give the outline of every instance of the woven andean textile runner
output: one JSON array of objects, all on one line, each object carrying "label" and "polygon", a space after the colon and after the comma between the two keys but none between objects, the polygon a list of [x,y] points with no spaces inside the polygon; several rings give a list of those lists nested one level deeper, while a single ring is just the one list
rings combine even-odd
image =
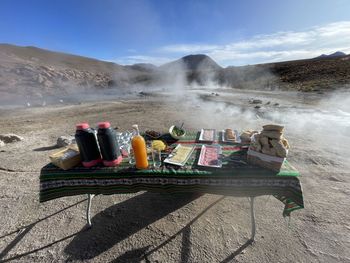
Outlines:
[{"label": "woven andean textile runner", "polygon": [[[169,152],[179,143],[196,145],[195,150],[184,167],[180,167],[168,164],[163,165],[160,169],[137,170],[129,164],[126,157],[118,167],[99,167],[87,168],[80,166],[65,171],[53,165],[49,164],[42,168],[40,178],[40,203],[61,197],[85,194],[109,194],[132,193],[143,191],[172,193],[185,192],[207,193],[234,196],[248,196],[273,195],[284,204],[283,216],[289,216],[292,211],[304,207],[302,190],[299,178],[299,172],[286,161],[284,163],[280,172],[276,172],[256,166],[246,164],[246,149],[239,144],[225,144],[218,140],[213,143],[222,145],[223,161],[222,168],[204,168],[197,165],[202,143],[198,143],[199,133],[188,133],[183,139],[171,144]],[[166,135],[163,139],[169,139]],[[152,161],[149,166],[152,167]]]}]

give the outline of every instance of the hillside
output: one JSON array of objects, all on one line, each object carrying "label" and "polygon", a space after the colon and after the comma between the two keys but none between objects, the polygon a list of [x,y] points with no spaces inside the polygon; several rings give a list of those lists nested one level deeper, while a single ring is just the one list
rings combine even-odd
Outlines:
[{"label": "hillside", "polygon": [[113,63],[85,57],[50,51],[33,47],[22,47],[0,43],[0,104],[22,103],[35,99],[43,101],[50,97],[58,98],[61,96],[93,94],[100,91],[127,91],[136,84],[140,87],[154,86],[166,86],[173,85],[179,79],[183,79],[179,84],[184,85],[195,83],[202,85],[207,85],[208,81],[233,88],[270,90],[279,89],[306,91],[322,91],[348,87],[350,82],[350,56],[337,52],[328,56],[305,60],[292,61],[235,67],[222,68],[212,59],[205,55],[189,55],[158,67],[151,64],[137,64],[129,66],[124,66]]},{"label": "hillside", "polygon": [[144,71],[137,68],[128,68],[114,63],[102,61],[85,57],[50,51],[33,47],[22,47],[0,43],[0,102],[4,103],[9,102],[44,98],[48,96],[59,96],[74,93],[94,92],[98,90],[112,89],[116,87],[121,88],[125,88],[135,83],[142,82]]},{"label": "hillside", "polygon": [[295,90],[307,92],[312,91],[322,91],[333,90],[341,88],[349,88],[350,82],[350,55],[344,55],[346,56],[334,57],[320,58],[272,63],[254,65],[239,67],[228,67],[222,70],[217,80],[222,84],[237,88],[267,89],[272,90],[278,88],[278,89]]},{"label": "hillside", "polygon": [[303,60],[277,63],[273,64],[267,64],[266,66],[271,68],[272,73],[280,78],[280,81],[290,89],[295,89],[303,91],[326,90],[332,90],[345,87],[349,88],[350,80],[350,55],[345,55],[347,56],[325,58],[317,60]]}]

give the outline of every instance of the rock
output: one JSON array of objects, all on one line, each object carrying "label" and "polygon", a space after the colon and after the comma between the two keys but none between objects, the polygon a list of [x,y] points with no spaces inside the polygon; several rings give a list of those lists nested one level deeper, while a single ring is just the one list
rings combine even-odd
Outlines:
[{"label": "rock", "polygon": [[45,81],[44,77],[40,74],[38,75],[38,79],[37,79],[40,84],[44,82]]},{"label": "rock", "polygon": [[17,142],[18,141],[22,141],[23,139],[24,138],[15,134],[1,134],[0,137],[0,141],[1,141],[6,144],[9,143]]},{"label": "rock", "polygon": [[42,84],[46,87],[48,88],[53,86],[53,82],[48,80],[45,80]]},{"label": "rock", "polygon": [[279,106],[279,103],[274,103],[274,106]]},{"label": "rock", "polygon": [[257,105],[253,108],[258,109],[262,108],[260,107],[262,106]]},{"label": "rock", "polygon": [[262,104],[262,100],[258,99],[254,99],[249,102],[252,104]]},{"label": "rock", "polygon": [[59,138],[58,136],[57,142],[58,143],[56,143],[58,147],[65,147],[75,142],[75,138],[72,136],[60,136]]},{"label": "rock", "polygon": [[0,147],[6,146],[5,145],[5,144],[1,139],[0,141]]}]

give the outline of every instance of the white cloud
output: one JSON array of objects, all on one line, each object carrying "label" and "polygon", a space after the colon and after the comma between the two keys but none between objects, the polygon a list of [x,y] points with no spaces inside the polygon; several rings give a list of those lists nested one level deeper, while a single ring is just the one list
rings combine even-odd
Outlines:
[{"label": "white cloud", "polygon": [[173,58],[156,56],[136,55],[132,56],[128,56],[120,58],[121,59],[113,60],[113,62],[119,63],[117,64],[130,65],[140,63],[150,63],[158,66],[159,65],[164,64],[173,60]]},{"label": "white cloud", "polygon": [[170,61],[174,57],[178,58],[185,55],[199,53],[207,54],[223,66],[252,64],[310,58],[320,55],[324,53],[328,54],[337,51],[342,51],[346,53],[350,53],[350,21],[343,21],[314,27],[303,31],[288,31],[278,32],[271,34],[257,35],[247,39],[222,45],[209,44],[205,43],[199,44],[176,44],[160,47],[154,52],[152,56],[130,56],[123,59],[133,63],[146,62],[160,64]]},{"label": "white cloud", "polygon": [[208,52],[220,48],[220,46],[214,45],[206,45],[184,44],[181,44],[177,45],[170,45],[159,48],[160,53],[161,52],[180,53],[187,53],[185,54],[191,53],[204,52]]}]

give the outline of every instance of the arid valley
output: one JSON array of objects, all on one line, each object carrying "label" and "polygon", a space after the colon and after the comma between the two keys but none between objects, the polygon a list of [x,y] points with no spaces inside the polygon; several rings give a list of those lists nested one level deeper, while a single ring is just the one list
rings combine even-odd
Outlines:
[{"label": "arid valley", "polygon": [[[0,134],[15,134],[21,137],[21,141],[3,144],[0,148],[0,262],[249,262],[350,262],[350,209],[348,203],[350,192],[350,124],[349,61],[349,55],[338,59],[343,71],[332,79],[325,69],[328,61],[333,63],[328,69],[333,68],[335,60],[291,62],[290,67],[299,62],[316,75],[298,75],[298,81],[290,81],[297,75],[279,75],[273,70],[268,70],[269,74],[259,75],[261,67],[254,69],[257,77],[250,81],[240,79],[241,87],[229,86],[234,80],[218,85],[226,79],[223,69],[218,69],[205,58],[205,74],[216,72],[210,82],[197,76],[203,69],[188,67],[185,75],[172,76],[172,83],[161,79],[154,80],[160,73],[141,65],[129,71],[127,80],[116,82],[128,69],[122,68],[111,78],[111,67],[101,73],[91,73],[98,67],[83,61],[86,73],[80,77],[79,66],[65,66],[58,62],[49,69],[38,69],[38,65],[46,65],[52,57],[31,55],[29,60],[19,53],[6,49],[3,53],[0,70],[0,91],[4,99],[0,109]],[[150,129],[166,133],[171,125],[184,123],[185,130],[199,130],[203,128],[225,129],[229,127],[242,131],[248,129],[261,130],[263,124],[274,123],[285,125],[285,135],[291,145],[288,161],[300,171],[305,208],[291,213],[291,219],[282,217],[283,204],[271,196],[257,197],[256,204],[257,236],[253,244],[245,246],[250,234],[249,202],[247,198],[227,197],[216,195],[182,194],[169,195],[144,192],[132,194],[96,196],[92,206],[93,229],[86,229],[86,196],[70,196],[39,204],[39,177],[41,168],[49,162],[49,154],[57,150],[56,143],[58,136],[74,135],[76,124],[84,120],[95,126],[100,121],[108,121],[120,131],[130,130],[136,122],[142,130]],[[87,86],[96,91],[85,97],[79,78],[88,80]],[[60,84],[76,88],[74,94],[67,89],[57,91]],[[321,75],[327,79],[328,86],[319,86],[317,82]],[[13,90],[8,93],[4,85],[11,77]],[[22,61],[28,61],[27,69],[23,69]],[[234,69],[239,71],[241,76],[246,69]],[[18,96],[25,85],[25,94]],[[316,71],[316,63],[323,66]],[[271,67],[288,67],[284,64]],[[245,76],[253,74],[249,69]],[[101,87],[91,86],[99,82]],[[307,87],[307,92],[299,87]]]}]

